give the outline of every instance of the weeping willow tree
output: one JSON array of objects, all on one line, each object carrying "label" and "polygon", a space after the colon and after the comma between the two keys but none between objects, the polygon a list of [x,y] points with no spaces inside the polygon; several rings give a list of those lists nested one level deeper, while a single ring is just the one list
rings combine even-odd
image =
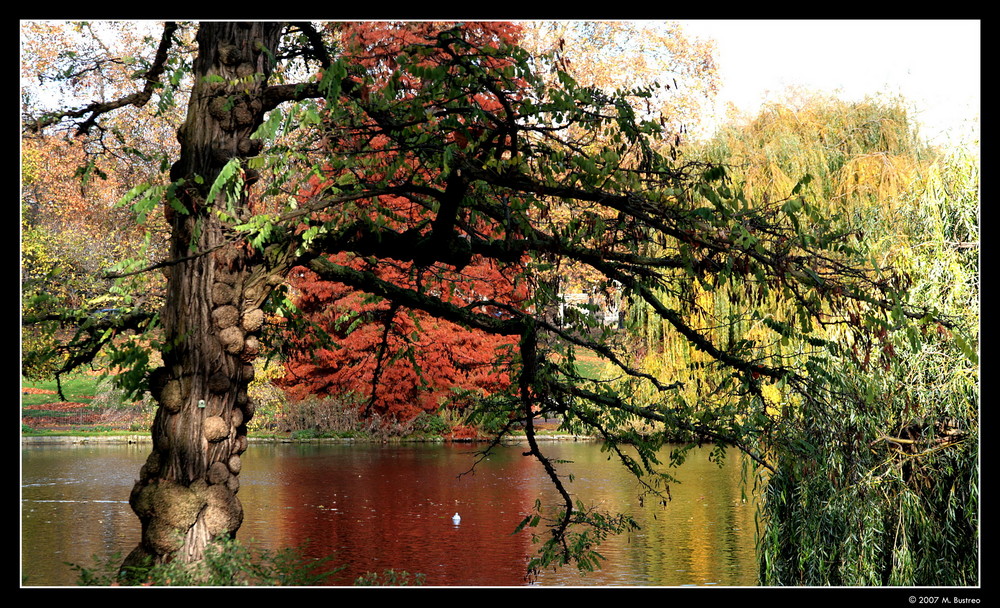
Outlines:
[{"label": "weeping willow tree", "polygon": [[[677,404],[703,421],[727,419],[752,423],[749,404],[761,398],[782,431],[758,438],[758,452],[774,454],[776,466],[765,472],[761,508],[760,579],[766,585],[973,585],[978,583],[978,298],[978,158],[968,149],[947,156],[922,143],[901,104],[812,98],[796,107],[772,105],[749,123],[723,131],[701,151],[707,161],[725,166],[737,197],[790,210],[807,200],[797,221],[810,222],[814,214],[829,221],[827,232],[814,235],[818,242],[867,258],[872,275],[906,290],[907,295],[888,317],[876,317],[872,304],[854,300],[846,317],[835,317],[816,302],[805,301],[783,287],[696,281],[664,290],[664,296],[700,321],[699,330],[730,349],[753,348],[800,371],[811,383],[811,391],[791,391],[785,382],[764,383],[759,393],[733,397],[736,385],[731,375],[698,350],[675,339],[647,306],[633,306],[629,320],[645,344],[642,366],[662,377],[688,377]],[[903,305],[924,306],[950,323],[927,322],[903,328]],[[875,324],[876,332],[858,332],[861,321]],[[818,280],[827,269],[815,267]]]}]

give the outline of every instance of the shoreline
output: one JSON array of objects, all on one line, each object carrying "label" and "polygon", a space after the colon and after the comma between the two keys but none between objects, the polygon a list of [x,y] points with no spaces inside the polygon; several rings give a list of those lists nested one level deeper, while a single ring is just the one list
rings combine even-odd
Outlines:
[{"label": "shoreline", "polygon": [[[22,444],[141,444],[153,443],[150,435],[112,435],[91,437],[76,435],[21,436]],[[389,441],[383,441],[360,438],[314,438],[248,437],[249,443],[365,443],[394,444],[417,443],[488,443],[490,439],[479,439],[459,440],[442,438],[436,439],[400,439]],[[571,435],[537,435],[535,441],[596,441],[594,437]],[[513,436],[506,443],[520,443],[527,440],[522,436]]]}]

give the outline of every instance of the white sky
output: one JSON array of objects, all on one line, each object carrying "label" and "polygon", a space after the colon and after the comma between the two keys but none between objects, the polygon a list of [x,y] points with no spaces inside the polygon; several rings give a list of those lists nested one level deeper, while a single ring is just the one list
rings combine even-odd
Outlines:
[{"label": "white sky", "polygon": [[720,99],[732,102],[742,111],[754,113],[762,101],[779,99],[788,86],[794,85],[829,93],[851,100],[879,94],[900,95],[914,107],[924,136],[942,143],[967,137],[970,131],[967,120],[980,118],[980,22],[975,20],[681,20],[685,33],[696,37],[716,39],[722,87]]}]

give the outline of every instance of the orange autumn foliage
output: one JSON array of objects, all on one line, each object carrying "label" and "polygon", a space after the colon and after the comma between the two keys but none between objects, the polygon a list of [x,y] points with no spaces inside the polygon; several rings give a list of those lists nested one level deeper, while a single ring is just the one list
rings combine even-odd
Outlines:
[{"label": "orange autumn foliage", "polygon": [[[378,413],[406,421],[423,411],[431,412],[446,404],[459,407],[468,400],[502,391],[509,386],[511,379],[503,364],[516,344],[516,337],[497,336],[476,330],[469,330],[419,311],[393,308],[385,301],[372,301],[368,296],[340,284],[316,280],[311,272],[301,268],[292,282],[298,294],[296,303],[307,317],[330,334],[333,343],[319,346],[307,338],[299,344],[298,353],[286,363],[288,374],[278,382],[294,400],[311,395],[353,395]],[[514,287],[492,264],[480,263],[467,266],[458,277],[439,278],[433,282],[438,288],[450,291],[456,303],[468,303],[475,299],[508,298]],[[384,278],[396,277],[394,282],[405,284],[404,276],[407,264],[398,268],[386,267],[378,273]]]}]

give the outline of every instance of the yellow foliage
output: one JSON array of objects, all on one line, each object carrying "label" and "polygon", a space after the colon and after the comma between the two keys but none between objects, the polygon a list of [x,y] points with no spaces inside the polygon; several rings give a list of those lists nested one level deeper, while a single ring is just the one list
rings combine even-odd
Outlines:
[{"label": "yellow foliage", "polygon": [[901,196],[912,191],[914,185],[919,178],[919,165],[913,156],[876,152],[868,154],[860,154],[849,158],[833,177],[835,195],[840,198],[855,200],[859,202],[874,201],[893,207],[898,203]]},{"label": "yellow foliage", "polygon": [[[839,218],[833,229],[856,235],[853,244],[878,264],[931,279],[967,275],[968,249],[978,247],[978,216],[969,210],[969,201],[978,199],[977,191],[948,190],[956,187],[943,177],[939,153],[916,140],[900,108],[869,102],[855,104],[816,98],[795,106],[772,106],[743,128],[732,127],[705,149],[705,159],[727,165],[734,185],[743,191],[751,205],[763,205],[787,198],[806,173],[813,177],[806,191],[810,204],[823,215]],[[761,299],[741,284],[707,285],[693,278],[678,277],[677,298],[672,304],[709,341],[724,350],[741,341],[752,341],[754,361],[785,366],[804,364],[809,353],[822,355],[825,348],[791,336],[782,336],[759,317],[750,315],[753,310],[797,331],[799,323],[795,305],[774,291]],[[669,325],[650,312],[631,314],[649,352],[638,365],[665,383],[684,382],[679,394],[686,402],[709,408],[721,377],[708,354],[694,348]],[[762,382],[760,388],[767,416],[778,417],[796,409],[795,397],[778,383]],[[813,326],[804,337],[840,341],[850,331],[844,325]],[[944,293],[957,301],[968,293],[964,286],[957,285]],[[652,400],[661,398],[651,386],[641,396]]]},{"label": "yellow foliage", "polygon": [[270,425],[274,423],[280,414],[286,401],[285,393],[273,384],[275,380],[285,375],[286,371],[282,364],[265,358],[258,358],[253,361],[253,366],[255,371],[254,378],[248,385],[247,390],[248,397],[255,403],[256,411],[254,417],[249,421],[248,426],[251,430],[265,430]]}]

